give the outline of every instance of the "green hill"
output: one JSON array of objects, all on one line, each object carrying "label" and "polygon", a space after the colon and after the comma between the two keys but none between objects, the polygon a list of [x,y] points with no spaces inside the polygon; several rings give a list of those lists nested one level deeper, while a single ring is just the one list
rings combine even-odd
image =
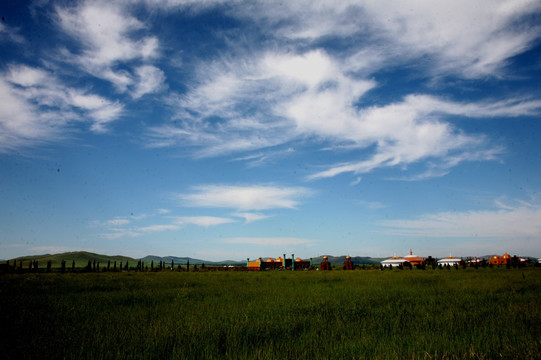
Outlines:
[{"label": "green hill", "polygon": [[163,257],[150,255],[141,259],[146,263],[150,263],[152,260],[155,263],[160,263],[158,262],[163,261],[169,264],[174,260],[174,264],[181,265],[185,265],[188,261],[192,265],[200,265],[204,264],[209,266],[230,265],[246,265],[246,261],[241,261],[227,260],[215,262],[216,261],[209,261],[187,257],[183,257],[167,256]]},{"label": "green hill", "polygon": [[71,267],[73,261],[75,261],[75,266],[79,268],[86,267],[89,261],[93,262],[94,261],[99,262],[103,265],[110,261],[112,264],[115,260],[119,265],[121,261],[125,264],[126,260],[134,265],[138,260],[129,257],[117,255],[115,256],[111,256],[82,251],[75,252],[68,252],[57,254],[47,254],[31,256],[24,256],[9,260],[11,264],[16,260],[18,264],[23,263],[23,267],[30,262],[38,261],[38,267],[44,267],[48,261],[52,261],[52,267],[60,267],[62,260],[66,261],[66,266]]}]

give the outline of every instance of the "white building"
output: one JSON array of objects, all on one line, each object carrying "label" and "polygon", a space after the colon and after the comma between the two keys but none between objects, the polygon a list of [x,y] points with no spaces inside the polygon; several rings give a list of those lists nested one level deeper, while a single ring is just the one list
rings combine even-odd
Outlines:
[{"label": "white building", "polygon": [[381,264],[384,267],[397,267],[400,265],[404,266],[409,264],[407,263],[409,263],[406,259],[397,257],[398,256],[393,256],[392,258],[382,261]]},{"label": "white building", "polygon": [[462,259],[457,258],[450,256],[443,259],[438,260],[438,265],[447,266],[447,265],[452,266],[457,266],[461,265],[462,261]]}]

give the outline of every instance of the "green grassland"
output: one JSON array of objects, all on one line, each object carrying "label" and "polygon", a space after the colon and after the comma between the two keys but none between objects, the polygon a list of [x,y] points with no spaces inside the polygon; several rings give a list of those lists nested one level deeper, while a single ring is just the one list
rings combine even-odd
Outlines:
[{"label": "green grassland", "polygon": [[541,268],[506,269],[500,268],[445,270],[365,270],[320,272],[316,271],[209,272],[36,273],[0,275],[0,307],[4,332],[1,345],[3,359],[301,359],[541,359]]}]

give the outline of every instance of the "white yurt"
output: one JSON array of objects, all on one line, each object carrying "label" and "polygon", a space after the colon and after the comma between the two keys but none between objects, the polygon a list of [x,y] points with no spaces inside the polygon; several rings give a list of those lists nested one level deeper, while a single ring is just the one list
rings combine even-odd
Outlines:
[{"label": "white yurt", "polygon": [[461,265],[462,261],[463,260],[455,257],[450,256],[443,259],[438,260],[438,265],[447,266],[447,265],[451,266],[458,265],[456,266]]},{"label": "white yurt", "polygon": [[381,262],[381,265],[384,267],[397,267],[400,265],[404,266],[408,264],[408,262],[406,259],[397,257],[398,256],[394,256],[390,258]]}]

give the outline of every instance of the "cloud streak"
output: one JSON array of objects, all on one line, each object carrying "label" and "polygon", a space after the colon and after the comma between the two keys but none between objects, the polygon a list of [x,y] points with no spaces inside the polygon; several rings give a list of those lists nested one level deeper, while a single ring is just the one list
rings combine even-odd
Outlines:
[{"label": "cloud streak", "polygon": [[108,124],[120,118],[123,112],[123,105],[118,102],[112,102],[101,96],[76,88],[67,86],[60,80],[44,69],[18,64],[12,64],[0,80],[0,100],[3,104],[0,110],[0,152],[12,151],[21,148],[64,138],[67,132],[73,130],[73,125],[77,123],[90,123],[90,130],[97,133],[105,133]]},{"label": "cloud streak", "polygon": [[230,223],[236,222],[234,219],[221,217],[207,216],[193,216],[191,217],[179,217],[175,218],[174,223],[181,225],[190,224],[205,227],[215,226]]},{"label": "cloud streak", "polygon": [[154,36],[133,36],[138,32],[146,31],[146,25],[135,17],[130,14],[129,10],[120,3],[113,3],[105,1],[84,1],[75,6],[67,7],[56,7],[56,13],[59,26],[67,33],[79,42],[82,48],[80,52],[74,53],[64,51],[63,55],[70,63],[77,64],[81,69],[94,76],[108,81],[114,85],[117,91],[124,92],[131,88],[131,94],[133,98],[139,98],[145,94],[157,92],[164,88],[165,77],[162,71],[149,63],[160,56],[158,39]]},{"label": "cloud streak", "polygon": [[224,239],[223,242],[229,244],[237,244],[252,245],[273,247],[274,246],[283,246],[306,245],[311,245],[317,242],[316,241],[308,239],[288,237],[240,237],[236,238],[232,238]]},{"label": "cloud streak", "polygon": [[303,187],[283,187],[268,185],[249,185],[245,186],[229,185],[201,185],[193,188],[193,192],[184,194],[177,194],[183,206],[215,208],[229,208],[242,211],[279,209],[281,208],[294,209],[299,205],[299,200],[311,195],[312,192],[308,189]]},{"label": "cloud streak", "polygon": [[[105,221],[95,221],[90,224],[94,227],[106,228],[107,232],[99,234],[100,237],[111,240],[123,238],[134,238],[150,234],[178,230],[186,226],[193,225],[201,227],[208,227],[237,222],[231,218],[208,216],[198,216],[178,217],[170,216],[168,211],[164,209],[158,209],[155,215],[148,216],[146,215],[129,219],[119,217]],[[142,220],[143,221],[156,216],[165,217],[169,223],[155,223],[151,223],[160,221],[150,221],[151,225],[141,225]]]},{"label": "cloud streak", "polygon": [[541,206],[532,204],[523,203],[515,206],[498,204],[498,209],[461,212],[445,212],[426,215],[410,220],[394,220],[381,223],[383,227],[387,228],[386,232],[393,235],[408,236],[417,236],[437,238],[471,238],[518,239],[531,238],[538,239],[541,235]]},{"label": "cloud streak", "polygon": [[[343,60],[338,60],[321,49],[299,54],[278,54],[262,53],[251,59],[241,59],[219,65],[214,61],[209,71],[204,65],[199,85],[191,89],[186,95],[170,98],[171,104],[178,109],[176,125],[168,124],[150,129],[150,146],[193,146],[199,156],[219,156],[230,153],[251,151],[308,139],[323,145],[330,144],[354,150],[376,149],[372,155],[355,162],[330,165],[328,169],[308,176],[311,180],[335,176],[347,172],[362,174],[378,168],[404,166],[429,159],[445,164],[440,171],[427,171],[418,178],[440,176],[462,162],[494,160],[503,149],[481,134],[466,134],[447,121],[449,117],[458,116],[470,118],[533,116],[540,114],[541,100],[528,98],[512,98],[492,101],[460,102],[424,94],[408,94],[400,101],[369,106],[362,106],[363,96],[378,85],[375,81],[358,77],[347,72]],[[255,155],[237,158],[252,161]],[[249,107],[245,98],[251,98]]]}]

